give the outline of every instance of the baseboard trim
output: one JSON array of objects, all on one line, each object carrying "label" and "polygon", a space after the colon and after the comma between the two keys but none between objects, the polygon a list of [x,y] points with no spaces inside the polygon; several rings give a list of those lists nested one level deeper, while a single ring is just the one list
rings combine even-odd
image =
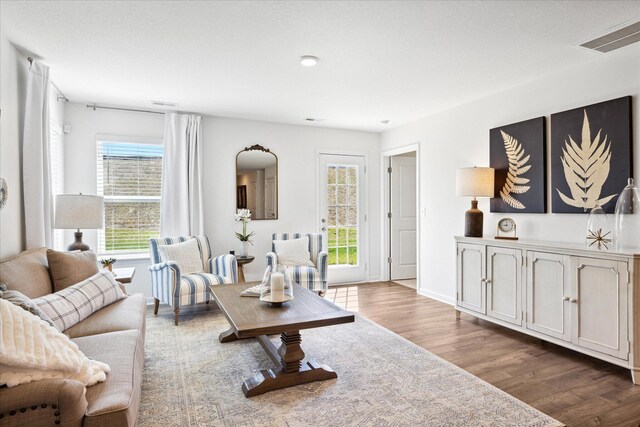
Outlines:
[{"label": "baseboard trim", "polygon": [[431,298],[450,305],[455,306],[455,299],[445,295],[435,292],[427,290],[418,289],[418,294]]}]

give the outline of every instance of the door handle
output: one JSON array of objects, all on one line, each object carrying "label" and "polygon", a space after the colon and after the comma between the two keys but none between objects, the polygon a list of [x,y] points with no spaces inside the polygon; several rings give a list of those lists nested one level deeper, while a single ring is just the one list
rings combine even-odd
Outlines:
[{"label": "door handle", "polygon": [[321,221],[323,224],[326,223],[326,219],[324,218],[322,218]]},{"label": "door handle", "polygon": [[327,230],[326,227],[322,227],[321,230],[323,232],[325,232]]},{"label": "door handle", "polygon": [[570,299],[570,297],[566,296],[564,296],[562,300],[565,301],[569,301]]},{"label": "door handle", "polygon": [[571,298],[570,301],[572,303],[576,303],[579,301],[575,298]]},{"label": "door handle", "polygon": [[490,279],[486,279],[485,282],[487,284],[491,284],[491,280]]}]

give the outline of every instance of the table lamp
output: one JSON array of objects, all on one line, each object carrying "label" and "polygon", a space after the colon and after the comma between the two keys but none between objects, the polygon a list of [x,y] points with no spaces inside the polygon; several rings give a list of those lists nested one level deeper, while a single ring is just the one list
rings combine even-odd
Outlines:
[{"label": "table lamp", "polygon": [[54,227],[58,229],[76,229],[75,236],[75,242],[69,245],[67,249],[70,251],[74,251],[78,250],[83,251],[90,250],[89,246],[82,242],[82,233],[79,229],[101,229],[104,225],[104,202],[102,196],[85,195],[81,194],[65,194],[56,196],[55,213],[55,222]]},{"label": "table lamp", "polygon": [[472,167],[468,168],[461,168],[456,171],[456,196],[462,196],[473,197],[471,204],[471,208],[465,214],[465,237],[483,237],[483,215],[482,211],[478,209],[478,204],[477,197],[494,197],[495,193],[494,186],[494,178],[495,172],[493,168],[487,167]]}]

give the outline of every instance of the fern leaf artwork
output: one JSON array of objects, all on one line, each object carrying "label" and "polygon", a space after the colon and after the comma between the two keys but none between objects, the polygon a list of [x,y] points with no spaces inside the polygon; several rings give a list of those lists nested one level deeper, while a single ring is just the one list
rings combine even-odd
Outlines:
[{"label": "fern leaf artwork", "polygon": [[524,149],[519,142],[515,138],[501,130],[503,141],[509,164],[509,167],[505,183],[500,192],[500,196],[505,203],[515,209],[525,209],[526,207],[523,203],[515,198],[512,194],[523,194],[530,190],[530,186],[524,185],[529,183],[530,179],[522,177],[531,167],[528,163],[531,155],[525,155]]},{"label": "fern leaf artwork", "polygon": [[579,146],[569,135],[565,143],[561,158],[565,178],[572,196],[564,195],[557,187],[556,190],[564,203],[577,208],[581,208],[586,211],[598,205],[602,206],[612,200],[617,194],[601,197],[602,188],[609,175],[611,156],[611,142],[606,134],[601,141],[601,128],[592,141],[591,136],[590,125],[585,109],[582,130],[582,139]]}]

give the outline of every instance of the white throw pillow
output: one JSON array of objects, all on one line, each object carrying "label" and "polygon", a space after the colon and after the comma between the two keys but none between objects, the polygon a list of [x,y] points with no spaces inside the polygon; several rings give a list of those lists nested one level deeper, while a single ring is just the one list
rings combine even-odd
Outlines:
[{"label": "white throw pillow", "polygon": [[307,235],[301,238],[286,240],[275,240],[273,241],[278,263],[287,266],[306,266],[315,267],[311,260],[309,249],[309,240]]},{"label": "white throw pillow", "polygon": [[180,269],[181,274],[183,275],[203,272],[203,263],[197,241],[196,239],[191,239],[184,242],[168,245],[158,245],[159,252],[162,262],[173,261],[177,263]]},{"label": "white throw pillow", "polygon": [[78,323],[100,309],[126,297],[110,271],[104,270],[91,277],[57,292],[40,297],[32,300],[53,322],[58,330],[63,331]]}]

